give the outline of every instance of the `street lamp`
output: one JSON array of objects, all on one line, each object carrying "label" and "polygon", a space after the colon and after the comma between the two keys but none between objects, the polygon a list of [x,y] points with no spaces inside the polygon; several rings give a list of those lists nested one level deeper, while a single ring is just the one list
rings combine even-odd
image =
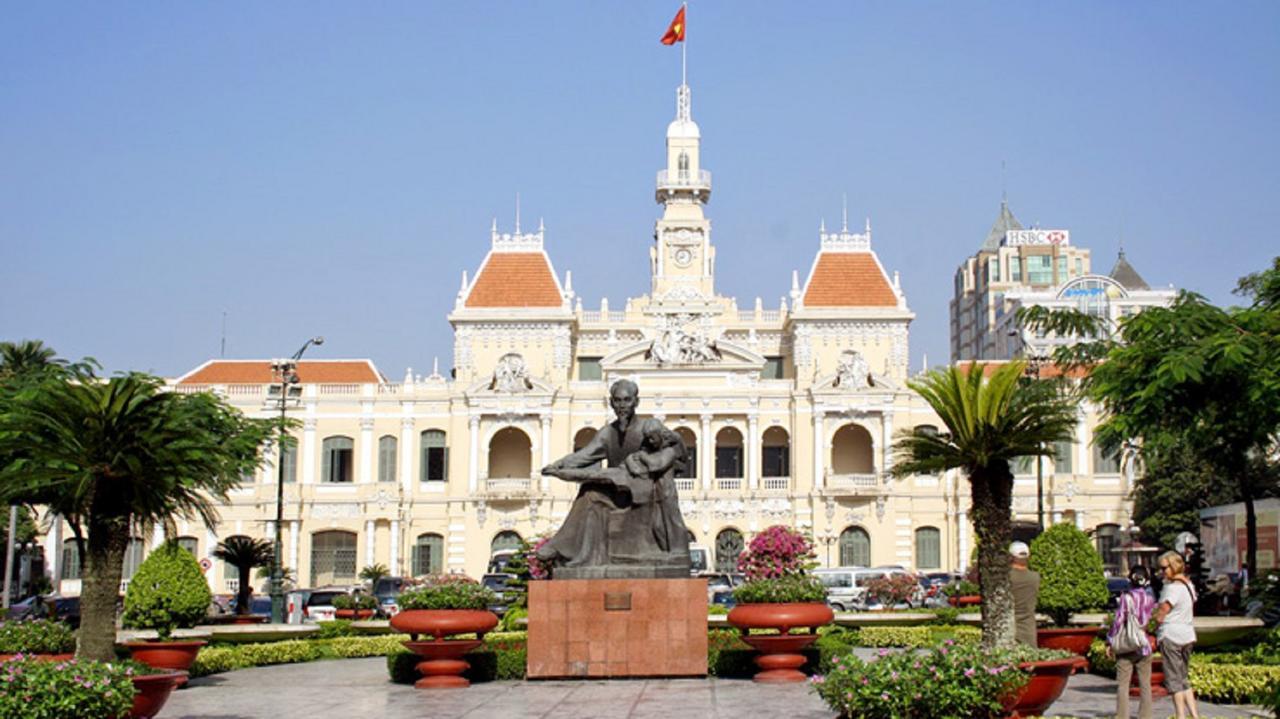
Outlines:
[{"label": "street lamp", "polygon": [[279,393],[278,400],[280,415],[277,468],[276,515],[270,586],[271,608],[271,622],[276,623],[284,623],[285,599],[283,588],[282,555],[283,500],[284,466],[287,436],[286,425],[291,386],[300,386],[300,381],[296,371],[298,362],[308,347],[323,344],[323,337],[318,336],[308,340],[291,358],[272,360],[272,370],[279,383]]}]

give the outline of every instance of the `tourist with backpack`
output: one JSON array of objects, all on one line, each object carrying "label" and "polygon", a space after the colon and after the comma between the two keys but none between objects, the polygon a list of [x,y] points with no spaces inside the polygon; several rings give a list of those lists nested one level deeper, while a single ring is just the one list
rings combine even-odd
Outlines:
[{"label": "tourist with backpack", "polygon": [[1129,719],[1129,693],[1131,677],[1136,671],[1140,693],[1139,718],[1152,719],[1152,692],[1151,683],[1152,661],[1152,647],[1145,628],[1155,610],[1155,600],[1149,588],[1150,581],[1147,569],[1138,565],[1129,572],[1130,589],[1119,597],[1114,618],[1107,636],[1107,652],[1116,662],[1117,693],[1116,698],[1116,715],[1118,719]]},{"label": "tourist with backpack", "polygon": [[1165,578],[1158,607],[1153,615],[1158,624],[1157,639],[1164,666],[1165,686],[1173,697],[1177,719],[1185,719],[1188,713],[1195,719],[1200,719],[1193,690],[1189,683],[1189,660],[1197,637],[1193,625],[1193,608],[1197,599],[1196,591],[1185,573],[1185,560],[1178,552],[1169,551],[1160,555],[1158,565]]}]

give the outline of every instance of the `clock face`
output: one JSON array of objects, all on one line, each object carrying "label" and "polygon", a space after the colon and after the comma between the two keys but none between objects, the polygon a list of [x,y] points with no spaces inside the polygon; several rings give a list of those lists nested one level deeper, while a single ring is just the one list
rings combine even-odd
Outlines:
[{"label": "clock face", "polygon": [[674,255],[674,260],[677,265],[681,267],[686,267],[693,261],[693,253],[688,248],[681,248],[676,251]]}]

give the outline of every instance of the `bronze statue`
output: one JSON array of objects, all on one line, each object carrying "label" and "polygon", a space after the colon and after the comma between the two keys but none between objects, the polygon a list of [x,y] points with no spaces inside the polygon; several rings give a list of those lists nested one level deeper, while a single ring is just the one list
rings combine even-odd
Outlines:
[{"label": "bronze statue", "polygon": [[[543,468],[541,473],[581,484],[580,490],[560,530],[538,550],[538,558],[552,565],[552,578],[675,577],[690,575],[687,531],[680,513],[673,474],[686,463],[686,449],[678,435],[653,418],[637,419],[638,387],[631,380],[619,380],[610,387],[610,403],[618,419],[604,426],[586,446]],[[607,468],[598,467],[602,460],[607,461]]]}]

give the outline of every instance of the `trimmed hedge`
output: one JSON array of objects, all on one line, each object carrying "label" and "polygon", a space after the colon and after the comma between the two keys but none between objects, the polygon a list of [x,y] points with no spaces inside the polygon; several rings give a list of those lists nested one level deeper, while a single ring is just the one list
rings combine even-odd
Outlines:
[{"label": "trimmed hedge", "polygon": [[[1189,679],[1198,699],[1215,703],[1262,704],[1268,702],[1275,685],[1280,682],[1280,666],[1259,664],[1227,663],[1232,660],[1239,660],[1239,655],[1204,653],[1193,653]],[[1096,639],[1091,646],[1088,656],[1094,673],[1113,678],[1115,674],[1115,661],[1106,656],[1106,644]]]},{"label": "trimmed hedge", "polygon": [[256,644],[214,645],[202,648],[190,670],[191,676],[195,677],[252,667],[330,659],[355,658],[387,655],[393,652],[403,650],[402,637],[395,635],[340,637],[328,639],[291,640]]}]

